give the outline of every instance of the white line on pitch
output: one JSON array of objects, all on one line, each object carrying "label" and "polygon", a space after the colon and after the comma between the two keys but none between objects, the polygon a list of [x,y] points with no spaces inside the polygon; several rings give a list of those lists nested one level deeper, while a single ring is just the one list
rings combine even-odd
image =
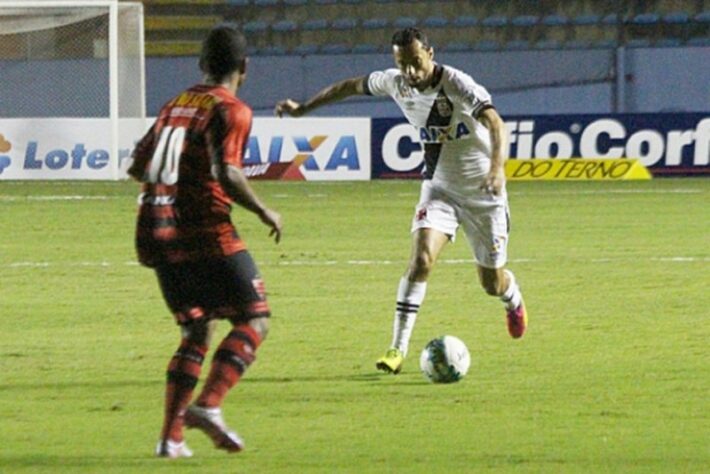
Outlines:
[{"label": "white line on pitch", "polygon": [[0,201],[12,202],[21,201],[71,201],[94,200],[103,200],[116,199],[116,196],[94,195],[38,195],[24,196],[0,195]]},{"label": "white line on pitch", "polygon": [[[670,189],[666,190],[660,189],[654,189],[604,190],[546,191],[542,190],[538,191],[508,191],[508,195],[513,196],[523,196],[566,195],[608,195],[612,194],[631,195],[636,195],[691,194],[702,194],[704,191],[700,189],[692,189],[680,188],[678,189]],[[417,192],[398,192],[394,194],[397,197],[408,197],[417,198],[420,194]],[[287,193],[272,194],[272,198],[277,199],[290,199],[296,195]],[[304,197],[315,199],[328,198],[328,193],[311,193]],[[376,195],[379,198],[386,198],[388,193]]]},{"label": "white line on pitch", "polygon": [[[541,190],[537,191],[532,190],[522,191],[509,191],[508,194],[514,196],[537,195],[594,195],[627,194],[631,195],[638,194],[700,194],[704,192],[702,189],[683,188],[676,188],[672,189],[637,189],[584,190],[552,191]],[[0,195],[0,201],[8,202],[27,201],[71,201],[94,200],[109,200],[123,198],[123,196],[91,195],[31,195],[27,196],[7,195]],[[305,196],[313,199],[328,198],[328,193],[310,193]],[[271,196],[276,199],[287,199],[294,196],[289,193],[279,193]],[[395,195],[401,197],[416,197],[420,194],[413,192],[400,192]]]},{"label": "white line on pitch", "polygon": [[[342,265],[355,266],[378,266],[401,265],[407,264],[405,260],[325,260],[321,261],[315,260],[293,260],[273,262],[262,261],[261,265],[272,266],[318,267]],[[25,261],[0,264],[0,267],[11,268],[26,268],[69,267],[103,267],[126,266],[139,266],[138,262],[133,261],[125,262],[90,261],[74,262],[55,262],[43,261],[37,262]],[[674,257],[650,257],[644,260],[654,262],[686,263],[705,262],[710,262],[710,257],[692,257],[676,256]],[[612,263],[632,260],[637,261],[642,260],[634,257],[625,258],[613,258],[571,259],[570,262],[583,263]],[[474,265],[474,259],[441,259],[440,263],[446,265]],[[545,259],[520,258],[508,260],[512,264],[545,262]]]}]

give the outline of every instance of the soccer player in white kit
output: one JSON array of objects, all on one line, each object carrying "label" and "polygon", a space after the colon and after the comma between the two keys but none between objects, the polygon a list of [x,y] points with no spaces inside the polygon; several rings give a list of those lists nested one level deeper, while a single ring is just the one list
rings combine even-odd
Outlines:
[{"label": "soccer player in white kit", "polygon": [[392,97],[409,121],[418,130],[425,153],[425,167],[420,197],[412,222],[413,246],[408,268],[399,282],[391,348],[376,363],[377,369],[395,374],[400,372],[419,309],[425,297],[428,276],[445,244],[454,240],[457,229],[461,225],[476,261],[480,282],[487,294],[501,298],[506,310],[508,332],[514,338],[521,338],[527,326],[527,314],[520,289],[512,272],[506,269],[509,217],[504,168],[506,148],[506,127],[492,104],[490,94],[463,71],[434,62],[434,53],[424,33],[414,27],[395,32],[392,39],[393,54],[397,68],[373,72],[366,76],[347,79],[328,86],[302,104],[289,99],[278,102],[275,111],[278,116],[285,114],[299,117],[318,107],[359,94]]}]

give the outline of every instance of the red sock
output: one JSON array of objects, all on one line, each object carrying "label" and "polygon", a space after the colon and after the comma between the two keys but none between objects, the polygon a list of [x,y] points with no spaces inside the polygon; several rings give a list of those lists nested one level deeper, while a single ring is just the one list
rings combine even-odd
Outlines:
[{"label": "red sock", "polygon": [[261,341],[259,334],[249,325],[243,324],[235,327],[222,342],[215,353],[210,372],[203,389],[197,400],[197,405],[210,408],[220,406],[229,390],[236,384],[242,375],[255,359],[255,353]]},{"label": "red sock", "polygon": [[164,423],[161,434],[161,439],[168,438],[175,441],[183,441],[183,418],[184,412],[191,398],[194,389],[197,384],[207,347],[193,343],[184,339],[168,365],[165,398],[165,406]]}]

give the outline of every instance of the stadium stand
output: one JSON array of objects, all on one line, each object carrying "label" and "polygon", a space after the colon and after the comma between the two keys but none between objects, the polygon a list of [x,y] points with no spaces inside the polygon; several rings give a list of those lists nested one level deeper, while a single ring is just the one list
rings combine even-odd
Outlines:
[{"label": "stadium stand", "polygon": [[[537,41],[534,45],[535,49],[543,50],[546,49],[558,49],[562,47],[563,43],[555,39],[542,39],[544,40]],[[564,43],[567,48],[571,48],[573,44],[568,44]]]},{"label": "stadium stand", "polygon": [[146,15],[146,51],[148,55],[194,55],[199,51],[200,40],[211,26],[221,21],[233,21],[242,25],[256,54],[338,54],[343,51],[362,53],[384,51],[393,29],[415,26],[426,29],[434,45],[449,51],[512,49],[611,47],[625,44],[636,47],[683,45],[704,45],[710,35],[710,14],[705,0],[657,0],[624,2],[583,0],[550,0],[501,2],[493,0],[468,1],[452,0],[144,0]]},{"label": "stadium stand", "polygon": [[421,24],[422,27],[427,29],[440,28],[444,28],[449,26],[449,21],[447,18],[440,16],[429,16],[422,21]]},{"label": "stadium stand", "polygon": [[336,43],[332,44],[326,44],[320,48],[320,52],[324,54],[345,54],[350,52],[352,48],[348,45],[343,43]]},{"label": "stadium stand", "polygon": [[308,31],[312,31],[323,30],[327,29],[329,23],[324,19],[313,19],[305,21],[301,25],[301,29]]},{"label": "stadium stand", "polygon": [[687,41],[686,45],[691,46],[700,46],[705,47],[710,46],[710,37],[704,36],[706,37],[696,37],[692,38]]},{"label": "stadium stand", "polygon": [[542,24],[547,27],[565,26],[569,23],[569,19],[565,16],[558,14],[552,14],[544,17],[541,21]]},{"label": "stadium stand", "polygon": [[395,18],[392,24],[395,29],[402,29],[412,27],[416,27],[418,23],[417,18],[408,16],[404,16]]},{"label": "stadium stand", "polygon": [[454,52],[467,51],[471,49],[471,45],[469,43],[461,41],[457,41],[455,42],[451,42],[444,45],[443,48],[444,51]]},{"label": "stadium stand", "polygon": [[292,32],[298,30],[298,25],[294,21],[290,20],[282,20],[275,23],[271,26],[272,30],[278,32]]},{"label": "stadium stand", "polygon": [[353,18],[342,18],[335,20],[331,23],[330,27],[335,30],[354,30],[357,26],[357,20]]},{"label": "stadium stand", "polygon": [[378,53],[382,51],[382,47],[380,45],[363,43],[357,45],[352,48],[351,53],[356,54],[365,54]]},{"label": "stadium stand", "polygon": [[535,15],[521,15],[513,18],[510,22],[514,26],[526,28],[530,27],[534,27],[539,21],[539,17]]},{"label": "stadium stand", "polygon": [[318,45],[312,44],[302,44],[293,48],[292,53],[298,55],[309,55],[316,54],[319,49]]},{"label": "stadium stand", "polygon": [[477,25],[478,21],[476,17],[468,15],[462,15],[464,16],[459,16],[454,19],[452,23],[455,27],[472,27]]},{"label": "stadium stand", "polygon": [[369,18],[362,21],[362,28],[368,30],[373,29],[380,29],[385,28],[389,26],[389,21],[384,18]]},{"label": "stadium stand", "polygon": [[501,46],[499,42],[492,40],[480,40],[474,44],[473,49],[480,51],[491,51],[501,49]]},{"label": "stadium stand", "polygon": [[493,28],[501,28],[507,26],[510,20],[505,16],[501,15],[493,15],[483,19],[480,24],[484,27]]}]

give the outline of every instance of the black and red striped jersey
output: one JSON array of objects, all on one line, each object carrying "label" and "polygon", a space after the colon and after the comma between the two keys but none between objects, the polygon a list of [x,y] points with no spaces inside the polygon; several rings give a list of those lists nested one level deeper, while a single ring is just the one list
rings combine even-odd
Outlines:
[{"label": "black and red striped jersey", "polygon": [[154,124],[136,146],[133,155],[134,162],[129,173],[142,181],[136,231],[136,246],[140,263],[152,267],[165,263],[175,263],[232,254],[246,248],[230,219],[231,201],[214,176],[211,169],[213,165],[223,163],[241,167],[244,153],[252,123],[252,110],[223,86],[196,85],[181,93],[162,108]]}]

